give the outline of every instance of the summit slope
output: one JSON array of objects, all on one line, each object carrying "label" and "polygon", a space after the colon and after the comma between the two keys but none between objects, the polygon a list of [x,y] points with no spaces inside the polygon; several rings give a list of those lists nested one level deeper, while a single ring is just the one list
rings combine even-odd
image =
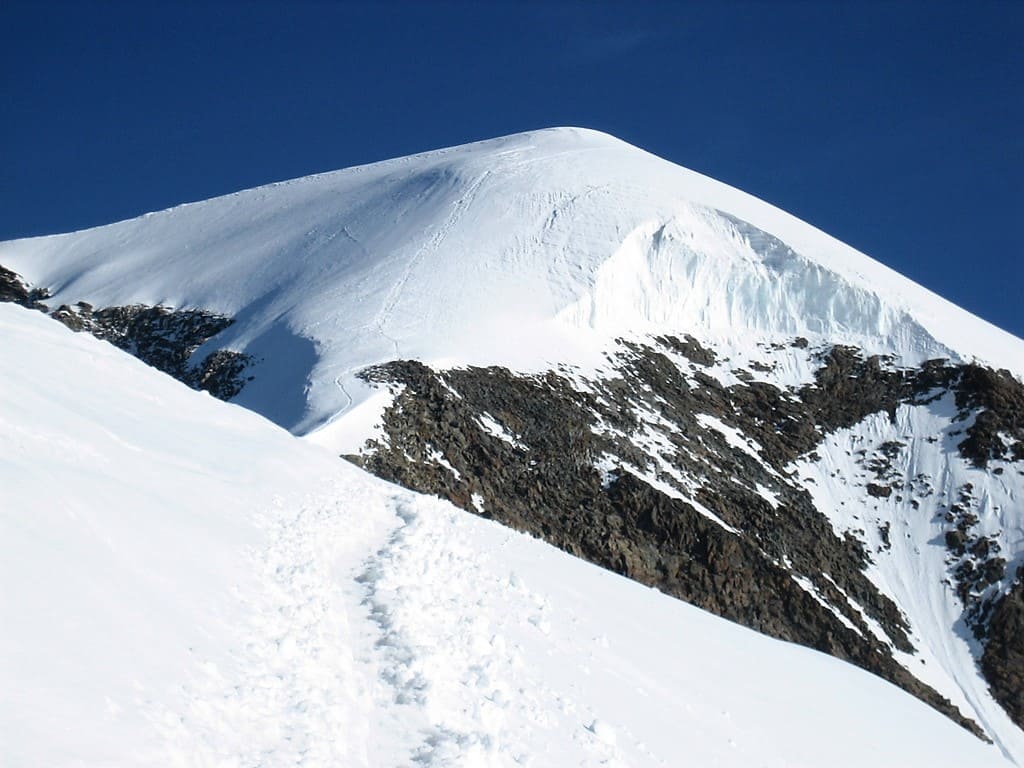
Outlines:
[{"label": "summit slope", "polygon": [[404,358],[540,370],[556,363],[593,361],[610,337],[665,328],[709,338],[803,336],[847,343],[915,362],[931,357],[976,357],[1024,372],[1024,343],[957,308],[838,241],[755,198],[593,130],[563,128],[532,132],[274,184],[82,232],[0,243],[0,263],[53,294],[54,304],[86,301],[96,307],[139,303],[211,311],[237,320],[215,344],[279,363],[275,370],[252,370],[253,381],[237,400],[301,435],[316,429],[368,396],[353,374],[369,364]]}]

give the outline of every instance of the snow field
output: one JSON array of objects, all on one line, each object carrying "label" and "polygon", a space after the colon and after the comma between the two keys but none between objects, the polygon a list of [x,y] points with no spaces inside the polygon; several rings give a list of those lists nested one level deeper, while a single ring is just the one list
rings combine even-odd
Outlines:
[{"label": "snow field", "polygon": [[187,389],[104,343],[70,332],[41,315],[4,304],[0,319],[0,597],[0,753],[10,766],[370,766],[827,765],[976,766],[1003,764],[999,753],[900,690],[835,659],[758,635],[448,505],[381,482],[247,412]]}]

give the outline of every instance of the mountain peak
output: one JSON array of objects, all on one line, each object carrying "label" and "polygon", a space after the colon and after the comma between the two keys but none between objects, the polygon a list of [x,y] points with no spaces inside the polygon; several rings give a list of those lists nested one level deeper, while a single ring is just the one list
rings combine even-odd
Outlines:
[{"label": "mountain peak", "polygon": [[219,338],[219,344],[259,359],[286,349],[294,372],[285,378],[257,377],[269,389],[247,404],[271,415],[284,387],[303,402],[276,419],[298,432],[311,431],[358,401],[355,372],[368,365],[401,357],[541,370],[557,361],[594,365],[608,339],[657,329],[701,333],[706,337],[819,336],[913,362],[930,357],[982,358],[1024,372],[1024,343],[957,308],[865,256],[758,199],[645,152],[601,131],[562,126],[518,134],[265,186],[77,233],[0,244],[0,263],[50,291],[56,304],[85,301],[97,307],[138,303],[210,311],[236,320]]}]

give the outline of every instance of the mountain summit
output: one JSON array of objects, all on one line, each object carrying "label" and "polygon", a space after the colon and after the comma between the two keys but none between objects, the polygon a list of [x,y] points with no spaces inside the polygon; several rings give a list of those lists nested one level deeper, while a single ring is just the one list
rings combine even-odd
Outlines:
[{"label": "mountain summit", "polygon": [[868,257],[762,201],[593,130],[561,128],[526,133],[261,187],[81,232],[0,244],[0,298],[44,311],[75,330],[90,331],[188,384],[250,409],[380,477],[545,539],[563,550],[773,637],[815,648],[862,667],[910,692],[1018,762],[1024,762],[1024,512],[1024,342],[963,311]]},{"label": "mountain summit", "polygon": [[353,375],[367,365],[402,358],[542,369],[554,363],[592,360],[608,340],[631,332],[681,330],[703,337],[801,336],[852,344],[871,352],[893,353],[911,363],[933,357],[978,358],[1024,372],[1024,344],[798,220],[750,196],[594,130],[557,127],[269,185],[82,232],[3,243],[0,262],[34,285],[49,286],[54,304],[84,301],[97,308],[135,303],[205,309],[235,320],[215,343],[259,360],[288,360],[288,374],[258,370],[240,401],[301,435],[316,429],[366,396]]}]

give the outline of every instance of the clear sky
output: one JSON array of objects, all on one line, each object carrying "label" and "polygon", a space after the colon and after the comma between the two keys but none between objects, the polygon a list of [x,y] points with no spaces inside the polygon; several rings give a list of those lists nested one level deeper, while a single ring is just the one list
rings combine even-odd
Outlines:
[{"label": "clear sky", "polygon": [[1024,256],[1019,235],[1024,213],[1024,1],[996,2],[547,2],[405,3],[283,2],[30,2],[6,0],[0,8],[0,239],[79,229],[282,179],[540,127],[575,124],[604,130],[682,165],[735,185],[801,217],[1019,336],[1024,336]]}]

